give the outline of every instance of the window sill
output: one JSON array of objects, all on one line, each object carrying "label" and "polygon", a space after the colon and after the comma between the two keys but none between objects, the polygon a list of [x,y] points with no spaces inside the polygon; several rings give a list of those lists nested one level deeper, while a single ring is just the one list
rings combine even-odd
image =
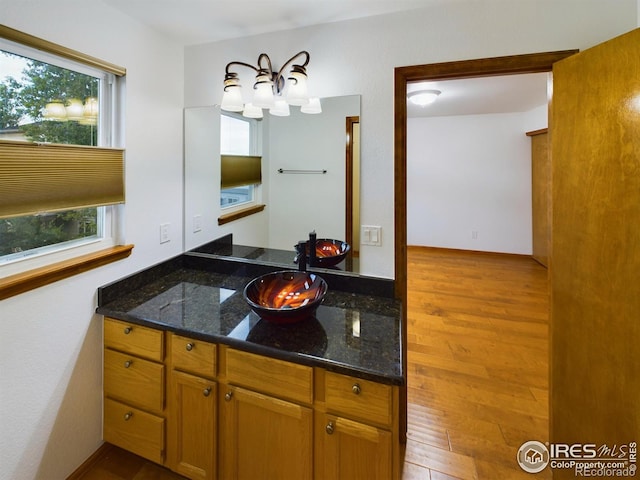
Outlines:
[{"label": "window sill", "polygon": [[228,214],[222,215],[218,218],[218,225],[222,225],[239,219],[259,212],[263,211],[266,206],[267,205],[262,204],[256,205],[240,210],[238,210]]},{"label": "window sill", "polygon": [[135,245],[122,245],[113,247],[52,264],[0,279],[0,300],[11,297],[72,276],[128,257]]}]

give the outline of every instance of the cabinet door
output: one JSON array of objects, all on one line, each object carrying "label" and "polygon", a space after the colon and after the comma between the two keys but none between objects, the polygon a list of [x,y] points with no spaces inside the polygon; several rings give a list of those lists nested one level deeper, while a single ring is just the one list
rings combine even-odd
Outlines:
[{"label": "cabinet door", "polygon": [[321,480],[350,479],[384,480],[392,479],[392,437],[389,431],[328,414],[321,414],[323,427],[319,426],[316,436],[317,445],[316,456],[318,464],[316,479]]},{"label": "cabinet door", "polygon": [[217,391],[216,382],[180,372],[173,371],[171,375],[171,388],[168,445],[168,462],[171,469],[192,479],[216,479]]},{"label": "cabinet door", "polygon": [[312,478],[312,409],[237,387],[228,387],[221,400],[223,419],[220,424],[223,429],[221,441],[224,446],[224,454],[221,458],[223,479],[252,480],[275,480],[290,479],[303,480]]}]

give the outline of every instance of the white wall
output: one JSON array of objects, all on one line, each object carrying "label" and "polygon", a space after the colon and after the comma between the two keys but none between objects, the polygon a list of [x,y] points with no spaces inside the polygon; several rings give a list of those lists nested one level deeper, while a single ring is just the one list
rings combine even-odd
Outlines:
[{"label": "white wall", "polygon": [[[182,252],[182,157],[183,49],[98,2],[65,0],[11,1],[1,0],[0,21],[8,26],[111,62],[126,67],[126,200],[125,241],[136,245],[131,258],[0,302],[0,479],[39,479],[64,479],[101,444],[102,390],[102,321],[95,313],[97,287]],[[171,242],[159,245],[160,223],[171,223]]]},{"label": "white wall", "polygon": [[354,94],[362,94],[361,134],[362,144],[362,199],[361,224],[381,225],[383,229],[383,247],[362,246],[360,256],[362,273],[390,277],[394,275],[393,134],[393,73],[395,67],[409,65],[576,48],[583,49],[634,28],[637,17],[637,0],[606,2],[594,0],[564,0],[560,2],[488,0],[484,1],[436,2],[420,10],[336,23],[190,47],[185,50],[185,105],[208,105],[220,103],[225,64],[233,60],[255,62],[262,51],[268,53],[277,69],[292,55],[303,49],[310,51],[311,59],[308,69],[310,88],[320,97]]},{"label": "white wall", "polygon": [[446,248],[521,254],[532,254],[531,204],[531,142],[524,132],[547,127],[545,107],[528,112],[518,113],[418,118],[409,119],[407,123],[407,186],[408,244]]},{"label": "white wall", "polygon": [[[383,247],[370,247],[360,250],[364,273],[393,276],[393,69],[397,66],[573,48],[585,48],[632,29],[637,23],[637,0],[606,2],[593,0],[529,1],[437,2],[421,11],[345,22],[188,48],[184,53],[186,64],[183,90],[182,49],[99,2],[72,0],[0,0],[0,20],[6,25],[127,67],[126,156],[127,195],[126,240],[137,245],[131,258],[0,302],[0,479],[63,479],[101,444],[101,320],[94,315],[96,287],[174,255],[181,250],[182,94],[188,106],[219,104],[225,63],[233,59],[255,61],[260,52],[267,51],[277,65],[302,48],[311,51],[310,81],[318,96],[362,94],[362,224],[383,225]],[[171,223],[173,241],[159,246],[159,223]]]}]

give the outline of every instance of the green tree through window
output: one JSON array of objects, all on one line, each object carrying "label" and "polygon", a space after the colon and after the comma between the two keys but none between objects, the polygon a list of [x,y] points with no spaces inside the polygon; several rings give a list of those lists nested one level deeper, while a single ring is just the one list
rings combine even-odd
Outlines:
[{"label": "green tree through window", "polygon": [[[0,69],[0,139],[82,145],[98,145],[98,130],[96,109],[100,88],[100,78],[24,57],[0,50],[1,65],[23,65],[20,77],[8,76]],[[61,212],[45,212],[35,215],[0,219],[0,259],[7,259],[51,245],[61,244],[100,235],[99,208],[85,208]],[[61,117],[47,118],[47,105],[54,102],[62,106],[68,106],[75,101],[84,108],[84,116],[73,120]],[[88,99],[96,104],[89,105],[94,109],[87,114]]]}]

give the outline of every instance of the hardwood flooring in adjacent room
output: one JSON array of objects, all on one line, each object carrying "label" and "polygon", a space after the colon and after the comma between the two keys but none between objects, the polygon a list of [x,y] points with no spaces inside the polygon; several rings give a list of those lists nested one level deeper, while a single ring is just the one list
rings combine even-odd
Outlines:
[{"label": "hardwood flooring in adjacent room", "polygon": [[[402,480],[531,480],[533,476],[522,471],[516,463],[516,453],[522,443],[529,440],[548,441],[548,306],[546,269],[529,257],[413,247],[408,248],[408,436]],[[94,466],[73,480],[176,480],[184,478],[113,446]],[[536,480],[551,479],[548,469],[534,476]]]},{"label": "hardwood flooring in adjacent room", "polygon": [[[403,480],[486,479],[531,479],[532,475],[521,470],[516,461],[517,449],[527,440],[548,441],[548,313],[547,270],[530,257],[414,247],[408,247],[408,433]],[[534,476],[539,480],[552,478],[548,469]]]}]

